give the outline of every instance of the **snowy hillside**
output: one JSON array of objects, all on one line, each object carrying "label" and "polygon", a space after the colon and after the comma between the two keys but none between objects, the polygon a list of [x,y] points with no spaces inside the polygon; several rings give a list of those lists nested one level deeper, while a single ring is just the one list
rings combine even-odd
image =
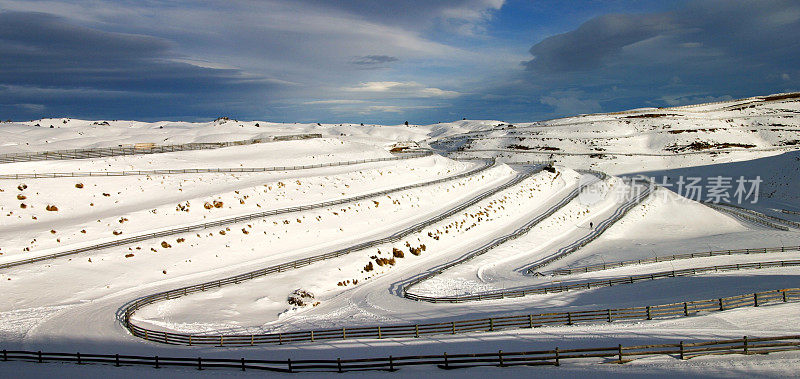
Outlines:
[{"label": "snowy hillside", "polygon": [[[657,344],[797,334],[800,288],[800,94],[782,94],[709,104],[590,115],[527,123],[464,120],[430,125],[290,124],[222,119],[204,123],[55,119],[0,124],[0,153],[10,157],[0,171],[0,349],[148,355],[217,358],[293,360],[379,357],[430,354],[465,354]],[[549,375],[700,374],[738,372],[747,375],[793,375],[800,366],[798,350],[756,355],[706,356],[686,361],[664,354],[633,356],[625,365],[599,365],[617,360],[609,354],[588,359],[563,356],[565,368],[509,367],[511,376]],[[17,373],[31,368],[26,362],[0,362],[0,373]],[[158,147],[218,142],[232,143],[165,152]],[[432,366],[404,367],[401,372],[418,375],[441,373]],[[159,375],[147,367],[124,367],[124,375]],[[28,371],[41,376],[63,367],[44,363]],[[169,368],[177,375],[211,375],[193,368]],[[495,373],[485,367],[460,371],[477,377]],[[82,150],[80,157],[42,153],[70,149]],[[80,368],[118,375],[110,366]],[[502,354],[488,365],[507,365]],[[694,177],[696,194],[685,192]],[[523,317],[513,324],[506,316]]]}]

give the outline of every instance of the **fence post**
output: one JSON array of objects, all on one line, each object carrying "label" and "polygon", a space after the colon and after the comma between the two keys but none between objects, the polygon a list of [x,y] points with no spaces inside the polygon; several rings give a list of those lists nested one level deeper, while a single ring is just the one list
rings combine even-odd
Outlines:
[{"label": "fence post", "polygon": [[415,338],[419,338],[419,325],[417,325],[419,324],[415,325]]},{"label": "fence post", "polygon": [[456,325],[454,320],[452,323],[452,334],[456,334]]},{"label": "fence post", "polygon": [[288,371],[290,373],[294,372],[293,371],[292,366],[291,359],[287,359]]},{"label": "fence post", "polygon": [[7,352],[7,351],[5,348],[3,351],[3,359],[4,361],[8,361]]},{"label": "fence post", "polygon": [[684,312],[684,316],[688,316],[689,315],[688,312],[688,306],[687,302],[684,302],[683,305]]},{"label": "fence post", "polygon": [[652,320],[651,313],[651,306],[647,306],[646,309],[647,316],[647,320]]},{"label": "fence post", "polygon": [[115,367],[120,367],[120,365],[119,354],[115,354]]},{"label": "fence post", "polygon": [[493,318],[489,318],[489,331],[494,331],[494,325]]},{"label": "fence post", "polygon": [[42,357],[42,353],[40,349],[38,352],[38,363],[42,363],[43,362]]},{"label": "fence post", "polygon": [[81,359],[80,352],[77,352],[76,354],[77,360],[77,364],[80,365],[82,364]]},{"label": "fence post", "polygon": [[623,362],[623,351],[621,343],[620,345],[619,343],[618,348],[619,362],[617,363],[622,364]]},{"label": "fence post", "polygon": [[499,364],[500,367],[505,367],[503,360],[502,351],[503,350],[499,350],[498,352]]},{"label": "fence post", "polygon": [[158,356],[155,356],[154,359],[155,364],[155,368],[158,369],[160,368],[159,363],[159,361]]},{"label": "fence post", "polygon": [[680,359],[683,360],[685,359],[684,354],[684,342],[682,341],[680,341],[680,346],[679,344],[680,350]]},{"label": "fence post", "polygon": [[571,312],[567,312],[567,314],[568,320],[567,325],[573,325],[572,321]]},{"label": "fence post", "polygon": [[758,301],[758,293],[755,293],[753,294],[754,298],[754,307],[758,307],[759,306]]},{"label": "fence post", "polygon": [[560,362],[559,351],[558,347],[555,347],[555,366],[560,366]]},{"label": "fence post", "polygon": [[744,336],[743,339],[744,349],[744,353],[745,355],[749,355],[749,350],[747,336]]},{"label": "fence post", "polygon": [[345,327],[342,327],[342,338],[343,340],[346,339],[346,331]]},{"label": "fence post", "polygon": [[720,311],[724,311],[723,299],[721,298],[720,297],[718,301],[719,303],[719,309]]},{"label": "fence post", "polygon": [[787,302],[787,294],[785,290],[784,290],[782,294],[783,296],[782,295],[783,299],[783,302]]},{"label": "fence post", "polygon": [[197,361],[198,365],[198,370],[203,370],[202,365],[202,361],[201,357],[198,357]]},{"label": "fence post", "polygon": [[278,336],[279,341],[279,345],[282,345],[282,333],[279,333]]},{"label": "fence post", "polygon": [[610,324],[612,321],[612,316],[611,309],[607,309],[607,319]]},{"label": "fence post", "polygon": [[337,362],[338,372],[340,373],[344,372],[342,371],[341,358],[337,358]]},{"label": "fence post", "polygon": [[528,318],[529,324],[529,328],[533,328],[534,327],[533,324],[533,315],[530,315],[529,313]]},{"label": "fence post", "polygon": [[389,359],[389,361],[390,371],[394,371],[395,370],[394,367],[393,362],[393,358],[390,354]]},{"label": "fence post", "polygon": [[241,359],[241,369],[242,371],[246,371],[246,368],[245,359],[243,356]]}]

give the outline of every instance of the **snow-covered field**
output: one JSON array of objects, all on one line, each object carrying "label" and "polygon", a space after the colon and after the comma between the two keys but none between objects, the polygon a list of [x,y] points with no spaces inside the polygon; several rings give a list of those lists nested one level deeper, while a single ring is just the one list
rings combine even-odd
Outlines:
[{"label": "snow-covered field", "polygon": [[[72,160],[53,160],[0,164],[0,175],[37,173],[205,168],[270,168],[396,157],[390,149],[414,143],[437,154],[402,159],[283,171],[13,179],[0,179],[0,265],[93,245],[87,252],[0,269],[0,349],[215,357],[295,359],[482,352],[644,344],[673,341],[797,334],[800,306],[795,302],[674,318],[406,338],[329,340],[294,344],[229,347],[168,345],[137,338],[124,325],[124,311],[130,302],[155,293],[211,281],[339,250],[346,253],[279,272],[143,306],[130,317],[133,324],[153,331],[207,336],[279,333],[349,327],[444,322],[521,314],[632,307],[715,298],[800,286],[796,267],[725,271],[578,291],[463,303],[432,303],[406,299],[403,288],[422,274],[437,273],[413,286],[414,294],[432,297],[458,296],[523,287],[546,286],[719,265],[800,259],[798,251],[696,258],[623,267],[569,276],[531,276],[525,268],[590,235],[597,238],[539,271],[711,250],[800,246],[800,228],[788,226],[783,230],[703,205],[715,188],[705,179],[726,176],[733,192],[739,180],[760,179],[741,206],[790,221],[800,221],[800,99],[795,98],[756,98],[696,106],[591,115],[514,125],[499,121],[461,121],[419,126],[280,124],[258,121],[219,120],[207,123],[108,121],[49,119],[1,125],[0,154],[115,146],[139,143],[172,144],[231,141],[301,133],[320,133],[323,138],[226,147],[217,149]],[[504,375],[605,376],[632,375],[793,375],[800,367],[800,351],[753,356],[710,356],[681,361],[664,355],[638,359],[624,365],[602,365],[595,361],[570,363],[557,368],[520,367],[504,369]],[[156,375],[153,369],[0,362],[0,374],[113,376]],[[659,187],[606,229],[596,229],[622,209],[641,188],[625,178],[641,175],[654,178]],[[119,245],[116,240],[239,216],[249,218]],[[687,196],[676,183],[682,177],[702,177],[700,197]],[[247,375],[251,372],[170,370],[170,375]],[[511,234],[514,238],[461,263],[476,249]],[[402,368],[407,375],[448,375],[436,368]],[[569,198],[571,193],[596,177],[587,168],[610,174]],[[492,367],[463,370],[466,375],[483,376],[496,372]],[[548,215],[523,233],[519,229],[542,214]],[[251,217],[274,209],[277,214]],[[537,162],[554,160],[552,168]]]}]

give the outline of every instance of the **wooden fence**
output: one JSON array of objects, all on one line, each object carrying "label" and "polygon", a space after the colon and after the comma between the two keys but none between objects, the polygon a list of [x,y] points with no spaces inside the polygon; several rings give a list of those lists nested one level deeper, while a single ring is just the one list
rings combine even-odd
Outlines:
[{"label": "wooden fence", "polygon": [[[493,160],[489,160],[479,167],[466,172],[434,180],[366,194],[353,197],[335,200],[314,204],[265,211],[182,227],[144,234],[69,250],[1,264],[0,269],[8,268],[56,258],[118,246],[204,229],[237,223],[270,216],[338,205],[384,195],[392,193],[441,183],[458,179],[477,174],[493,166]],[[311,257],[300,261],[315,260],[316,257]]]},{"label": "wooden fence", "polygon": [[[420,283],[441,274],[448,269],[461,264],[485,253],[496,247],[525,234],[541,222],[549,217],[571,201],[578,197],[581,192],[587,187],[597,182],[592,180],[592,182],[584,183],[575,188],[558,202],[520,227],[508,234],[499,237],[469,252],[458,259],[437,267],[407,283],[403,287],[403,296],[407,298],[413,299],[413,297],[409,297],[409,290]],[[585,172],[589,174],[594,175],[600,180],[604,180],[607,176],[605,173],[586,170]]]},{"label": "wooden fence", "polygon": [[[556,312],[443,322],[410,324],[351,327],[264,334],[224,334],[216,335],[176,333],[145,328],[135,325],[127,315],[125,321],[127,327],[134,336],[150,341],[169,344],[190,345],[247,346],[262,344],[282,344],[366,338],[375,339],[420,337],[426,335],[436,335],[496,331],[582,323],[611,322],[625,320],[650,320],[656,318],[690,316],[708,312],[721,311],[744,307],[756,307],[768,304],[792,302],[800,301],[800,288],[789,288],[720,298],[626,308],[587,310],[570,312]],[[128,307],[141,307],[135,304]],[[149,299],[140,299],[145,303]]]},{"label": "wooden fence", "polygon": [[194,293],[229,285],[236,284],[270,274],[287,271],[310,265],[314,263],[335,258],[385,243],[397,241],[411,234],[422,230],[429,225],[438,222],[459,212],[503,190],[514,186],[537,172],[541,171],[542,167],[519,174],[511,180],[477,195],[471,199],[433,217],[387,236],[323,254],[296,260],[221,279],[158,293],[140,298],[126,305],[123,310],[123,322],[136,336],[136,326],[132,324],[131,317],[137,310],[147,305],[188,295]]},{"label": "wooden fence", "polygon": [[463,302],[492,300],[521,297],[532,295],[555,293],[604,287],[610,287],[615,285],[632,284],[636,282],[695,275],[704,273],[748,269],[759,269],[800,266],[800,260],[783,260],[779,261],[743,263],[702,267],[668,271],[598,280],[548,286],[542,287],[534,286],[485,292],[471,295],[440,297],[419,295],[406,292],[403,296],[412,300],[436,303],[458,303]]},{"label": "wooden fence", "polygon": [[800,223],[765,214],[760,212],[733,204],[729,203],[709,203],[714,205],[717,207],[728,208],[732,211],[749,215],[753,216],[757,218],[761,218],[767,221],[787,225],[794,228],[800,228]]},{"label": "wooden fence", "polygon": [[767,219],[766,215],[747,212],[744,212],[738,209],[724,206],[723,205],[709,202],[703,202],[702,204],[720,212],[726,213],[736,218],[739,218],[752,223],[759,224],[774,229],[785,231],[789,230],[788,226],[780,225]]},{"label": "wooden fence", "polygon": [[0,163],[6,163],[49,160],[84,159],[113,156],[134,155],[161,153],[180,151],[216,149],[225,147],[246,145],[269,142],[288,140],[281,137],[293,137],[290,139],[301,139],[322,138],[322,134],[300,134],[289,136],[280,136],[245,140],[222,142],[176,144],[172,145],[136,146],[127,146],[100,148],[74,149],[39,152],[8,154],[4,154],[0,155]]},{"label": "wooden fence", "polygon": [[529,266],[524,271],[525,274],[530,274],[537,275],[536,270],[541,268],[565,257],[593,241],[623,217],[631,210],[641,203],[650,196],[653,190],[653,184],[650,180],[642,178],[633,178],[631,183],[641,182],[645,189],[631,200],[619,208],[608,218],[602,221],[587,235],[561,248],[552,255]]},{"label": "wooden fence", "polygon": [[705,355],[740,354],[748,355],[800,350],[800,334],[774,337],[745,337],[738,339],[711,340],[690,342],[684,341],[643,345],[625,346],[620,343],[614,346],[541,350],[506,352],[502,351],[465,354],[450,354],[356,358],[267,360],[247,358],[216,358],[145,356],[109,354],[61,353],[34,351],[2,350],[2,362],[19,361],[42,363],[49,362],[68,362],[81,365],[98,364],[121,366],[146,366],[154,368],[177,367],[194,368],[198,370],[213,369],[256,370],[288,373],[307,372],[338,372],[375,370],[394,371],[404,367],[419,366],[431,366],[449,370],[453,369],[477,367],[550,366],[559,366],[570,361],[587,360],[622,364],[639,357],[668,355],[682,360]]},{"label": "wooden fence", "polygon": [[83,177],[94,177],[154,175],[191,174],[214,173],[245,173],[300,170],[326,167],[352,165],[385,161],[390,161],[408,159],[422,157],[432,155],[432,152],[420,152],[416,153],[409,153],[390,157],[356,160],[306,165],[266,167],[244,168],[205,168],[183,169],[139,170],[115,171],[62,172],[60,173],[29,173],[7,174],[0,174],[0,179],[23,179],[46,178]]},{"label": "wooden fence", "polygon": [[782,246],[780,247],[735,249],[679,254],[673,255],[613,262],[584,266],[559,269],[548,272],[543,274],[557,276],[600,271],[632,265],[639,265],[678,260],[717,256],[740,255],[759,254],[800,251],[800,246]]}]

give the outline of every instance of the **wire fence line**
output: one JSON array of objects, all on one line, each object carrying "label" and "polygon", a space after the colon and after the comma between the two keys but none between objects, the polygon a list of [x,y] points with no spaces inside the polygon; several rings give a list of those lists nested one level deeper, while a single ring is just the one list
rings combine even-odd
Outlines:
[{"label": "wire fence line", "polygon": [[543,275],[556,276],[570,275],[584,273],[607,270],[632,265],[639,265],[670,261],[708,257],[738,255],[761,254],[800,251],[800,246],[782,246],[780,247],[752,248],[740,249],[719,250],[703,252],[688,253],[628,260],[583,266],[563,268],[543,273]]},{"label": "wire fence line", "polygon": [[332,340],[406,338],[416,338],[427,335],[439,335],[497,331],[533,328],[545,326],[572,325],[579,323],[601,323],[628,320],[645,320],[696,315],[745,307],[756,307],[771,304],[795,302],[800,301],[800,288],[789,288],[717,298],[646,306],[562,312],[555,312],[442,322],[395,325],[380,325],[309,330],[280,333],[252,334],[201,334],[177,333],[145,328],[129,322],[127,326],[132,335],[153,342],[183,345],[248,346],[263,344],[279,344],[324,342]]},{"label": "wire fence line", "polygon": [[310,372],[337,372],[378,370],[383,371],[396,371],[403,367],[420,366],[431,366],[446,370],[472,367],[557,366],[570,361],[587,360],[623,364],[637,358],[649,356],[672,356],[681,360],[707,355],[740,354],[745,355],[800,350],[800,334],[770,337],[745,337],[738,339],[709,340],[689,342],[685,341],[628,346],[619,343],[614,346],[560,349],[508,352],[503,351],[462,354],[450,354],[376,357],[360,358],[266,360],[246,358],[216,358],[145,356],[110,354],[96,354],[7,350],[2,350],[3,362],[18,361],[41,363],[50,362],[67,362],[83,365],[103,364],[117,366],[146,366],[158,369],[166,367],[181,367],[202,370],[213,369],[256,370],[287,373]]},{"label": "wire fence line", "polygon": [[645,178],[634,178],[631,183],[642,182],[644,190],[638,193],[635,197],[618,208],[615,211],[610,217],[598,223],[597,227],[585,236],[557,250],[556,253],[533,264],[524,269],[524,274],[541,275],[536,271],[573,253],[596,239],[623,217],[631,210],[640,204],[650,196],[654,189],[654,184],[649,180]]},{"label": "wire fence line", "polygon": [[[426,227],[460,212],[477,203],[519,183],[542,170],[542,166],[538,168],[521,173],[502,184],[492,188],[433,217],[384,237],[361,243],[356,245],[319,255],[300,259],[221,279],[179,288],[150,295],[137,299],[125,305],[121,311],[121,321],[133,335],[147,339],[151,330],[134,325],[131,319],[136,311],[147,305],[180,297],[214,288],[240,283],[270,274],[288,271],[342,256],[371,247],[390,242],[395,242],[413,233],[421,231]],[[489,161],[484,169],[489,167],[493,161]]]},{"label": "wire fence line", "polygon": [[687,151],[668,153],[637,153],[615,152],[604,151],[586,152],[574,152],[534,149],[527,150],[506,148],[494,148],[470,149],[451,152],[464,154],[477,153],[512,153],[533,154],[566,156],[626,156],[635,157],[639,156],[654,157],[664,157],[690,155],[709,154],[716,154],[726,152],[733,152],[754,151],[763,152],[788,150],[798,150],[797,146],[791,145],[785,146],[778,146],[758,148],[723,148],[711,150],[699,151]]},{"label": "wire fence line", "polygon": [[433,152],[420,152],[416,153],[405,153],[401,155],[389,157],[345,161],[306,165],[266,167],[232,168],[205,168],[183,169],[139,170],[113,171],[62,172],[58,173],[34,173],[0,174],[0,179],[23,179],[46,178],[83,177],[110,177],[123,176],[156,175],[191,174],[214,173],[246,173],[299,170],[339,166],[354,165],[358,164],[400,160],[415,158],[433,155]]},{"label": "wire fence line", "polygon": [[762,217],[752,213],[741,211],[735,208],[726,207],[716,203],[706,202],[701,202],[706,206],[722,213],[725,213],[741,220],[753,224],[757,224],[769,228],[784,231],[789,231],[789,227],[782,225],[780,225],[767,219],[766,217]]},{"label": "wire fence line", "polygon": [[223,142],[193,143],[166,145],[157,145],[149,143],[126,146],[99,148],[72,149],[40,152],[0,154],[0,163],[8,163],[47,160],[83,159],[116,156],[150,154],[182,151],[215,149],[233,146],[238,146],[281,141],[322,138],[322,134],[302,134],[275,136],[245,140]]},{"label": "wire fence line", "polygon": [[439,179],[370,193],[357,196],[307,205],[265,211],[186,226],[177,228],[173,228],[152,233],[143,234],[111,241],[55,253],[0,264],[0,269],[8,268],[61,257],[118,246],[189,232],[232,224],[265,217],[338,205],[407,190],[441,183],[475,175],[494,166],[494,160],[486,160],[483,164],[469,171]]},{"label": "wire fence line", "polygon": [[782,224],[787,225],[791,227],[800,229],[800,223],[794,221],[788,220],[782,218],[769,215],[747,208],[735,204],[727,203],[712,203],[718,207],[729,208],[732,210],[751,215],[758,218],[762,218],[772,222],[776,222]]},{"label": "wire fence line", "polygon": [[[414,294],[410,292],[412,288],[423,282],[441,274],[453,267],[464,263],[493,249],[494,248],[519,237],[527,233],[541,222],[549,217],[579,196],[582,191],[597,182],[597,180],[581,184],[560,200],[555,204],[520,227],[508,234],[499,237],[469,252],[460,258],[445,264],[437,267],[407,283],[402,288],[403,297],[414,300],[417,300]],[[603,180],[608,177],[605,173],[594,171],[585,171],[596,176],[599,180]]]},{"label": "wire fence line", "polygon": [[782,260],[778,261],[743,263],[690,268],[636,275],[617,277],[609,279],[586,281],[569,284],[562,284],[547,286],[531,286],[483,292],[471,295],[451,296],[427,296],[408,293],[405,297],[413,300],[434,303],[456,303],[493,300],[522,297],[530,295],[537,295],[615,286],[615,285],[632,284],[643,281],[650,281],[658,279],[690,276],[712,272],[720,272],[747,269],[762,269],[782,267],[791,267],[800,266],[800,260]]}]

